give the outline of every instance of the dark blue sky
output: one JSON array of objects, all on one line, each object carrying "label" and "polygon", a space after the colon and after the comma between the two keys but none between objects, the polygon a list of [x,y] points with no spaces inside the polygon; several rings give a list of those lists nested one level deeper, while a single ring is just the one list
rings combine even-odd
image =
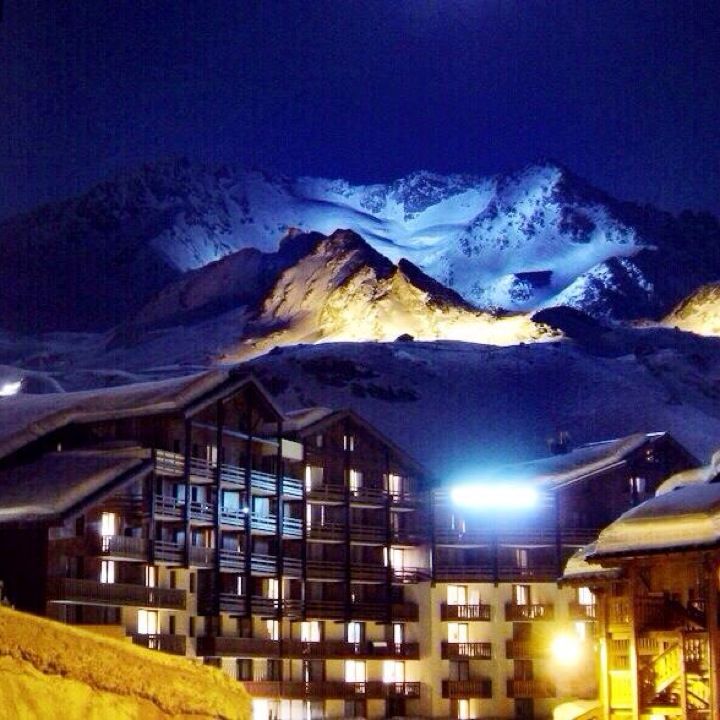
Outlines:
[{"label": "dark blue sky", "polygon": [[124,167],[171,154],[259,166],[275,172],[345,177],[353,181],[385,181],[418,168],[483,174],[515,169],[542,156],[558,160],[617,197],[651,202],[673,210],[690,207],[720,211],[720,1],[682,0],[272,0],[238,2],[167,0],[5,0],[5,14],[0,30],[0,215],[75,192]]}]

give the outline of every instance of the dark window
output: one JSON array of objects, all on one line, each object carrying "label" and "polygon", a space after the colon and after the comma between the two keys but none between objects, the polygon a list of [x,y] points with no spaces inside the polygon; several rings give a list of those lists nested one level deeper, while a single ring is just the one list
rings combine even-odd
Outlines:
[{"label": "dark window", "polygon": [[171,635],[175,635],[176,633],[176,616],[174,615],[170,615],[169,618],[169,634]]},{"label": "dark window", "polygon": [[267,680],[272,681],[277,681],[281,679],[281,661],[277,659],[267,659]]},{"label": "dark window", "polygon": [[196,633],[196,618],[192,616],[189,619],[188,629],[188,633],[190,637],[195,637]]},{"label": "dark window", "polygon": [[253,663],[252,659],[243,658],[237,660],[237,664],[236,679],[240,681],[253,681]]},{"label": "dark window", "polygon": [[189,575],[189,592],[191,593],[195,593],[196,589],[195,588],[195,573],[191,572]]}]

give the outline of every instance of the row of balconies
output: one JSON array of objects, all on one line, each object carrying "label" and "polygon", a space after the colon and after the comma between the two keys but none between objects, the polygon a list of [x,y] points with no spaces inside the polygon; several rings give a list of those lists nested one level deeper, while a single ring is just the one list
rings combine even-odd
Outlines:
[{"label": "row of balconies", "polygon": [[340,506],[344,504],[347,500],[351,506],[361,507],[369,509],[380,509],[385,507],[389,501],[391,507],[412,509],[419,504],[421,496],[416,493],[402,492],[394,492],[383,488],[367,487],[363,486],[348,490],[341,484],[326,484],[314,486],[308,490],[306,495],[307,501],[313,504],[318,504]]},{"label": "row of balconies", "polygon": [[[183,455],[162,450],[155,450],[155,469],[158,474],[173,477],[184,477],[185,459]],[[198,458],[190,458],[189,468],[190,476],[190,482],[194,484],[212,484],[216,482],[218,466],[204,459]],[[277,479],[275,475],[251,468],[250,477],[250,490],[253,495],[275,496],[277,487]],[[244,467],[225,463],[220,463],[220,483],[236,490],[246,490],[246,472]],[[302,485],[300,480],[284,475],[282,483],[282,498],[288,500],[297,500],[302,498]]]},{"label": "row of balconies", "polygon": [[[441,621],[492,621],[493,606],[486,604],[457,605],[441,604]],[[549,620],[554,619],[554,604],[550,603],[519,604],[511,603],[505,603],[505,621],[514,621]],[[591,619],[587,609],[596,607],[574,604],[571,608],[571,618],[576,619]],[[581,613],[581,607],[585,613],[582,617],[578,617]]]},{"label": "row of balconies", "polygon": [[292,699],[371,699],[404,698],[411,699],[420,697],[420,682],[385,683],[380,681],[356,682],[328,681],[307,682],[299,681],[251,681],[242,683],[246,690],[252,697]]},{"label": "row of balconies", "polygon": [[[47,586],[47,599],[51,602],[105,606],[130,606],[182,610],[186,608],[186,591],[172,588],[159,588],[127,583],[103,583],[96,580],[73,578],[49,578]],[[250,596],[250,607],[253,614],[263,617],[274,617],[280,608],[281,601],[283,616],[299,618],[304,614],[308,618],[344,619],[346,615],[345,602],[333,600],[308,600],[303,604],[301,600],[290,598],[279,600],[262,596]],[[397,621],[417,622],[418,618],[418,605],[413,603],[358,602],[351,603],[350,614],[354,619],[385,620],[389,617]],[[231,593],[218,593],[219,611],[244,615],[246,610],[247,596]],[[201,594],[197,596],[200,614],[213,614],[215,609],[212,593]]]},{"label": "row of balconies", "polygon": [[[253,697],[293,699],[368,699],[403,698],[412,699],[420,697],[421,684],[419,682],[387,683],[376,681],[351,683],[339,681],[322,681],[314,682],[292,681],[250,681],[243,683],[246,690]],[[493,698],[491,679],[475,679],[458,681],[444,680],[442,684],[442,698],[460,699],[467,698]],[[552,681],[541,679],[530,680],[508,679],[506,687],[507,698],[552,698],[556,696],[556,688]]]},{"label": "row of balconies", "polygon": [[[444,526],[441,522],[436,522],[434,533],[434,543],[439,546],[446,546],[489,547],[495,545],[514,547],[532,546],[549,547],[554,547],[558,539],[556,527],[528,528],[521,531],[492,530],[486,527],[476,529],[472,528],[467,530]],[[588,528],[560,528],[559,539],[561,544],[580,547],[591,542],[597,537],[598,529]]]},{"label": "row of balconies", "polygon": [[415,660],[419,659],[419,647],[417,643],[396,643],[377,641],[354,643],[337,640],[325,640],[321,642],[307,642],[299,640],[289,640],[275,641],[266,639],[219,636],[204,636],[197,639],[197,654],[205,656],[258,657],[269,658],[276,657],[310,659],[341,659],[346,658],[369,659],[400,659]]}]

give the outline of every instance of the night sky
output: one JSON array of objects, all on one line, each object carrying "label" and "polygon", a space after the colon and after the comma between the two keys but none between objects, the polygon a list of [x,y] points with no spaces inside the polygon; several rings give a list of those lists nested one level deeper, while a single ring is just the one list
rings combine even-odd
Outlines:
[{"label": "night sky", "polygon": [[417,169],[485,174],[517,169],[539,158],[553,158],[617,197],[656,204],[674,211],[687,207],[720,211],[720,2],[597,0],[274,0],[236,2],[168,0],[5,0],[0,38],[0,216],[76,192],[122,168],[170,155],[242,164],[291,175],[341,176],[356,182],[386,181]]}]

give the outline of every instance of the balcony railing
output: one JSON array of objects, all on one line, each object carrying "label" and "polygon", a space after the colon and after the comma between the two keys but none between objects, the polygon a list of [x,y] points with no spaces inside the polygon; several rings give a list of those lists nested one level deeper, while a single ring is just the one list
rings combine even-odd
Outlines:
[{"label": "balcony railing", "polygon": [[214,519],[214,508],[210,503],[202,501],[191,501],[190,506],[190,520],[201,522],[206,524],[213,523]]},{"label": "balcony railing", "polygon": [[[501,530],[494,533],[488,529],[462,528],[441,527],[436,527],[435,534],[436,543],[442,545],[472,545],[479,546],[496,544],[500,546],[518,547],[544,546],[554,546],[557,539],[556,531],[554,527],[518,532]],[[590,528],[563,528],[560,533],[560,541],[562,545],[577,546],[589,543],[597,536],[598,530]]]},{"label": "balcony railing", "polygon": [[93,580],[69,578],[52,578],[48,584],[48,596],[51,601],[82,604],[112,606],[125,606],[154,607],[172,609],[186,609],[186,594],[184,590],[161,588],[155,588],[139,585],[115,583],[103,583]]},{"label": "balcony railing", "polygon": [[312,523],[307,525],[307,534],[309,539],[314,540],[330,542],[336,542],[343,541],[345,537],[345,525],[341,523]]},{"label": "balcony railing", "polygon": [[173,542],[156,540],[153,544],[155,560],[161,562],[177,564],[181,564],[184,560],[184,546]]},{"label": "balcony railing", "polygon": [[431,573],[429,569],[418,567],[404,567],[400,568],[392,568],[392,582],[395,584],[413,584],[425,581],[431,579]]},{"label": "balcony railing", "polygon": [[556,693],[555,685],[552,681],[544,679],[507,679],[507,697],[512,698],[532,698],[539,699],[555,697]]},{"label": "balcony railing", "polygon": [[342,504],[345,499],[345,487],[337,485],[320,485],[308,489],[306,495],[307,499],[311,502],[327,504]]},{"label": "balcony railing", "polygon": [[135,560],[148,561],[149,541],[145,538],[141,538],[113,535],[93,536],[89,544],[89,549],[91,553],[98,555],[126,560]]},{"label": "balcony railing", "polygon": [[519,605],[511,603],[507,603],[505,607],[505,621],[547,620],[552,620],[554,617],[554,608],[553,604],[535,604]]},{"label": "balcony railing", "polygon": [[469,582],[475,581],[480,582],[493,580],[495,576],[494,570],[490,562],[484,565],[476,565],[454,564],[445,563],[441,558],[437,560],[435,571],[435,579],[440,582],[457,581],[455,580]]},{"label": "balcony railing", "polygon": [[492,698],[492,681],[489,679],[476,679],[459,681],[443,680],[442,687],[442,697],[446,699],[453,699],[478,698],[487,699]]},{"label": "balcony railing", "polygon": [[155,496],[155,511],[156,515],[164,517],[180,518],[184,518],[185,504],[184,500],[170,496],[159,494]]},{"label": "balcony railing", "polygon": [[301,519],[284,516],[283,519],[283,535],[286,537],[294,537],[298,538],[302,536],[302,521]]},{"label": "balcony railing", "polygon": [[381,488],[365,487],[359,487],[350,490],[349,495],[350,504],[355,505],[369,507],[381,507],[387,502],[388,496],[385,490]]},{"label": "balcony railing", "polygon": [[191,545],[189,549],[189,560],[191,566],[204,567],[210,567],[214,565],[215,561],[215,548]]},{"label": "balcony railing", "polygon": [[597,616],[597,604],[582,604],[575,602],[571,602],[569,605],[569,612],[571,620],[595,620]]},{"label": "balcony railing", "polygon": [[453,660],[460,659],[479,659],[488,660],[492,659],[492,644],[488,642],[442,642],[441,647],[441,658]]},{"label": "balcony railing", "polygon": [[[345,614],[345,603],[341,600],[308,600],[304,603],[307,618],[342,619]],[[357,601],[352,603],[349,609],[351,618],[362,620],[385,620],[388,616],[388,604],[380,602],[369,602]],[[414,603],[393,603],[390,610],[392,620],[399,621],[416,622],[418,618],[418,606]]]},{"label": "balcony railing", "polygon": [[371,582],[382,582],[386,580],[387,576],[387,568],[381,564],[375,563],[353,563],[350,564],[351,576],[353,580]]},{"label": "balcony railing", "polygon": [[186,653],[186,637],[181,635],[159,634],[133,634],[131,637],[134,644],[150,649],[158,650],[164,652],[184,656]]},{"label": "balcony railing", "polygon": [[253,512],[251,518],[251,529],[253,533],[262,534],[275,534],[277,518],[275,515],[263,515]]},{"label": "balcony railing", "polygon": [[506,640],[506,655],[507,659],[538,659],[548,657],[549,651],[547,647],[537,642],[521,640]]},{"label": "balcony railing", "polygon": [[328,561],[308,560],[306,565],[307,569],[307,577],[314,580],[331,580],[335,579],[340,580],[344,579],[346,570],[346,565],[344,561]]},{"label": "balcony railing", "polygon": [[392,683],[385,683],[377,681],[367,682],[348,683],[339,681],[313,682],[291,681],[255,681],[244,683],[244,687],[252,697],[280,698],[289,699],[355,699],[359,698],[380,699],[400,697],[409,698],[418,698],[420,694],[420,682]]},{"label": "balcony railing", "polygon": [[446,621],[464,620],[465,621],[490,621],[492,613],[492,606],[483,604],[459,605],[441,604],[441,620]]},{"label": "balcony railing", "polygon": [[218,636],[202,636],[197,638],[197,654],[201,656],[261,657],[277,657],[279,653],[279,642],[267,639]]}]

